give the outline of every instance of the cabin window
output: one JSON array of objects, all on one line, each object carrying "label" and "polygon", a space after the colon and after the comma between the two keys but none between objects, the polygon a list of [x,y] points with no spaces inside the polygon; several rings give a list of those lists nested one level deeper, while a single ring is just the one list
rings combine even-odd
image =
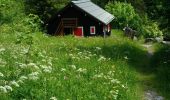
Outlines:
[{"label": "cabin window", "polygon": [[90,29],[90,34],[96,34],[96,31],[95,26],[91,26]]}]

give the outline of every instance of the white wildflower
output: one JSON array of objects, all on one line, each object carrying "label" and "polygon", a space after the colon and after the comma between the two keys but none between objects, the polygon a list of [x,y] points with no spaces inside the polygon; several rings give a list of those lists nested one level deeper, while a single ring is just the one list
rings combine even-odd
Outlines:
[{"label": "white wildflower", "polygon": [[28,78],[31,80],[38,80],[39,79],[38,74],[39,76],[39,72],[32,72],[32,73],[28,75]]},{"label": "white wildflower", "polygon": [[76,59],[78,57],[72,56],[72,59]]},{"label": "white wildflower", "polygon": [[8,62],[4,61],[0,58],[0,65],[4,67],[7,63]]},{"label": "white wildflower", "polygon": [[26,65],[29,67],[32,67],[38,70],[40,68],[34,63],[30,63]]},{"label": "white wildflower", "polygon": [[44,72],[49,73],[51,73],[52,69],[52,67],[51,66],[41,65],[41,69],[42,68]]},{"label": "white wildflower", "polygon": [[93,54],[93,56],[97,56],[97,54]]},{"label": "white wildflower", "polygon": [[78,55],[82,55],[82,52],[79,52]]},{"label": "white wildflower", "polygon": [[25,80],[29,78],[25,76],[22,76],[18,79],[23,80]]},{"label": "white wildflower", "polygon": [[1,86],[0,87],[0,91],[4,92],[2,93],[7,93],[7,89],[5,87]]},{"label": "white wildflower", "polygon": [[45,65],[41,65],[39,66],[43,69],[47,68],[47,66]]},{"label": "white wildflower", "polygon": [[118,94],[119,92],[119,90],[116,90],[115,93]]},{"label": "white wildflower", "polygon": [[126,56],[123,58],[126,60],[130,59]]},{"label": "white wildflower", "polygon": [[45,54],[46,54],[46,51],[44,49],[42,53]]},{"label": "white wildflower", "polygon": [[39,72],[32,72],[32,73],[28,75],[36,76],[39,75]]},{"label": "white wildflower", "polygon": [[70,57],[74,56],[72,55],[74,54],[69,54]]},{"label": "white wildflower", "polygon": [[13,90],[11,86],[7,85],[3,86],[7,89],[6,90],[12,91]]},{"label": "white wildflower", "polygon": [[122,88],[126,88],[125,85],[121,85]]},{"label": "white wildflower", "polygon": [[10,82],[10,84],[15,86],[18,87],[19,87],[19,84],[14,80]]},{"label": "white wildflower", "polygon": [[4,74],[0,72],[0,77],[4,77]]},{"label": "white wildflower", "polygon": [[86,73],[87,71],[87,69],[81,68],[80,67],[77,71],[77,72],[82,73]]},{"label": "white wildflower", "polygon": [[57,98],[55,97],[51,97],[50,100],[57,100]]},{"label": "white wildflower", "polygon": [[117,100],[118,95],[113,95],[114,99]]},{"label": "white wildflower", "polygon": [[100,47],[96,47],[96,50],[101,50],[101,48]]},{"label": "white wildflower", "polygon": [[44,69],[43,71],[47,73],[51,73],[51,70],[49,69]]},{"label": "white wildflower", "polygon": [[22,84],[23,82],[24,84],[23,80],[18,80],[17,82]]},{"label": "white wildflower", "polygon": [[76,68],[76,66],[74,65],[70,65],[71,68],[75,70]]},{"label": "white wildflower", "polygon": [[115,91],[111,90],[110,93],[111,94],[115,94]]},{"label": "white wildflower", "polygon": [[89,52],[88,50],[87,53],[91,54],[90,50]]},{"label": "white wildflower", "polygon": [[42,59],[42,62],[46,62],[46,59]]},{"label": "white wildflower", "polygon": [[64,68],[62,68],[61,71],[64,72],[67,70]]},{"label": "white wildflower", "polygon": [[116,79],[112,79],[111,82],[111,83],[116,84],[114,83],[118,84],[121,82]]},{"label": "white wildflower", "polygon": [[101,78],[105,75],[102,73],[96,75],[95,74],[93,78]]},{"label": "white wildflower", "polygon": [[28,53],[29,49],[25,48],[21,51],[21,54],[25,54]]},{"label": "white wildflower", "polygon": [[44,58],[44,55],[40,52],[39,51],[38,56],[39,56],[43,58]]},{"label": "white wildflower", "polygon": [[83,57],[87,60],[90,60],[90,57],[87,56]]},{"label": "white wildflower", "polygon": [[87,56],[91,57],[94,55],[90,54]]},{"label": "white wildflower", "polygon": [[48,65],[52,66],[52,62],[50,61],[48,61]]},{"label": "white wildflower", "polygon": [[0,52],[4,52],[6,49],[4,48],[0,48]]},{"label": "white wildflower", "polygon": [[25,64],[20,63],[19,66],[22,68],[26,68],[28,66]]},{"label": "white wildflower", "polygon": [[47,67],[42,70],[47,73],[51,73],[52,71],[52,67],[50,66]]},{"label": "white wildflower", "polygon": [[76,48],[73,50],[79,51],[81,49]]},{"label": "white wildflower", "polygon": [[101,57],[97,60],[100,62],[101,61],[105,61],[107,59],[103,56],[99,56]]}]

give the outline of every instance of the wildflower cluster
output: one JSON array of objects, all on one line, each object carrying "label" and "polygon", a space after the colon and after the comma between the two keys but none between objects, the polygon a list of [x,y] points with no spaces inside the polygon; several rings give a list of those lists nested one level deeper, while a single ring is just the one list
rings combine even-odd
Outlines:
[{"label": "wildflower cluster", "polygon": [[[27,47],[21,46],[12,45],[13,48],[0,48],[0,70],[1,68],[0,75],[0,93],[9,93],[15,90],[15,88],[19,88],[27,81],[35,81],[39,80],[40,76],[44,73],[50,74],[51,73],[53,69],[52,68],[53,64],[52,63],[52,58],[47,56],[45,51],[36,50],[30,54],[31,57],[34,57],[35,55],[35,54],[33,54],[38,52],[38,56],[36,55],[36,59],[37,58],[40,60],[34,59],[36,60],[30,60],[32,59],[27,60],[30,62],[25,63],[25,60],[23,60],[25,57],[25,55],[28,51]],[[5,55],[7,55],[10,54],[9,56],[10,57],[5,58]],[[8,58],[8,62],[6,59]],[[12,73],[14,74],[9,74]],[[11,69],[13,70],[10,70]]]},{"label": "wildflower cluster", "polygon": [[[2,70],[0,72],[0,93],[6,94],[10,94],[15,93],[21,90],[25,92],[29,91],[30,87],[35,93],[38,93],[39,89],[44,95],[41,97],[52,100],[63,99],[72,99],[73,95],[65,95],[68,94],[73,94],[76,96],[80,95],[83,100],[86,96],[88,99],[92,99],[96,100],[100,98],[95,96],[96,94],[101,96],[102,99],[112,99],[117,100],[120,96],[120,90],[126,90],[127,86],[122,83],[121,81],[116,78],[115,71],[115,66],[109,66],[113,63],[110,59],[101,54],[103,48],[97,47],[93,47],[93,50],[89,50],[77,48],[69,48],[66,43],[62,42],[64,46],[57,47],[60,49],[52,52],[54,53],[47,52],[44,48],[44,50],[40,50],[39,48],[34,48],[30,52],[28,47],[23,45],[14,45],[10,46],[15,49],[13,50],[10,48],[3,48],[6,50],[1,50],[0,57],[0,64]],[[39,98],[38,95],[31,94],[27,93],[30,96]],[[28,50],[29,52],[29,58],[24,56],[28,54]],[[5,58],[4,55],[10,55]],[[26,57],[28,62],[25,62]],[[41,86],[37,86],[37,84],[40,85]],[[65,50],[64,52],[61,50]],[[19,95],[21,94],[16,94]],[[21,98],[24,99],[26,98]]]}]

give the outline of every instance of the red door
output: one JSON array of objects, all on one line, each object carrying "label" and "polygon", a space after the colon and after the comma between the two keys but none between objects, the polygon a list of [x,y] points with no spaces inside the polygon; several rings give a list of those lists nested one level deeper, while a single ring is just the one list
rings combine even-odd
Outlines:
[{"label": "red door", "polygon": [[78,27],[74,29],[74,35],[77,36],[83,36],[83,27]]}]

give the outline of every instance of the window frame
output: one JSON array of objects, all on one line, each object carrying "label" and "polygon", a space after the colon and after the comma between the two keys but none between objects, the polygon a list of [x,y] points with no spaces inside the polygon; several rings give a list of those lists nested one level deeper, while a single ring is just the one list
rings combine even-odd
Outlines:
[{"label": "window frame", "polygon": [[[90,33],[91,35],[95,35],[96,33],[96,27],[94,26],[90,26]],[[92,32],[92,28],[94,28],[94,32]]]}]

